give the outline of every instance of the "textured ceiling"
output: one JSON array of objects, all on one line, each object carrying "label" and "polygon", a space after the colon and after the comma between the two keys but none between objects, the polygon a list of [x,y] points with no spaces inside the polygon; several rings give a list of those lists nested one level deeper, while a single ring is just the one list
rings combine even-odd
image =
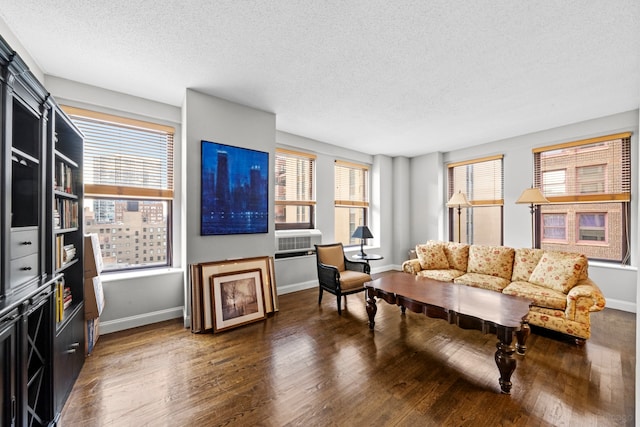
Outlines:
[{"label": "textured ceiling", "polygon": [[277,129],[372,154],[413,156],[435,151],[447,151],[634,109],[640,105],[640,0],[541,1],[485,0],[468,1],[310,0],[287,1],[131,0],[90,1],[84,0],[0,0],[0,16],[46,74],[180,106],[186,87],[277,114]]}]

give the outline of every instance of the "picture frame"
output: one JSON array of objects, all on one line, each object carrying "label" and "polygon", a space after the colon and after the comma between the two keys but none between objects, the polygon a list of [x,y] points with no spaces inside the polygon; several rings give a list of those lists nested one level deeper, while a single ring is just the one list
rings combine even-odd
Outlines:
[{"label": "picture frame", "polygon": [[195,333],[202,333],[213,329],[212,303],[211,289],[209,285],[211,276],[216,275],[254,269],[260,269],[262,278],[264,302],[267,315],[279,310],[273,257],[267,256],[254,257],[198,263],[190,265],[191,275],[190,281],[191,299],[191,331]]},{"label": "picture frame", "polygon": [[213,333],[219,332],[266,319],[261,270],[256,269],[219,274],[210,276],[210,292],[212,300]]},{"label": "picture frame", "polygon": [[201,235],[221,235],[267,233],[269,221],[269,153],[241,147],[237,147],[201,139]]}]

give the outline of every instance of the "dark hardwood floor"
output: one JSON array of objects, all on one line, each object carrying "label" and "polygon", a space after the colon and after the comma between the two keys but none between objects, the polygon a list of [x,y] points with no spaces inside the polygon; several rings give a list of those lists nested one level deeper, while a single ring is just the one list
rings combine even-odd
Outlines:
[{"label": "dark hardwood floor", "polygon": [[511,395],[500,394],[497,369],[494,359],[496,336],[459,328],[444,321],[409,312],[402,316],[398,307],[379,301],[374,332],[369,331],[363,293],[349,296],[343,315],[338,317],[334,295],[325,293],[322,305],[317,305],[317,289],[281,295],[280,312],[264,321],[218,334],[194,334],[182,327],[182,321],[170,321],[100,337],[92,355],[88,357],[60,418],[62,426],[282,426],[286,425],[321,426],[629,426],[635,425],[635,314],[609,309],[592,314],[592,338],[581,348],[558,336],[533,327],[526,356],[517,358],[518,365],[512,377],[513,387]]}]

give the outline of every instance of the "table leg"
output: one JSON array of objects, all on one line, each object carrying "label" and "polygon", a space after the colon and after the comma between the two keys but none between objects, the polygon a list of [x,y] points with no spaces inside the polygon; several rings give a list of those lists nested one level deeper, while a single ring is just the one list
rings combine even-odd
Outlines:
[{"label": "table leg", "polygon": [[526,346],[526,342],[530,334],[530,327],[527,320],[523,320],[520,330],[516,332],[517,343],[516,344],[516,350],[518,354],[524,356],[527,348]]},{"label": "table leg", "polygon": [[513,355],[515,351],[514,347],[512,346],[513,334],[513,329],[502,327],[498,327],[497,333],[499,341],[496,346],[497,350],[495,354],[495,360],[500,373],[499,383],[503,394],[509,394],[512,386],[510,379],[512,374],[515,370],[516,366],[516,361]]},{"label": "table leg", "polygon": [[377,307],[375,298],[373,294],[374,293],[367,290],[367,304],[366,309],[369,319],[369,328],[373,330],[375,325],[374,318],[377,312]]}]

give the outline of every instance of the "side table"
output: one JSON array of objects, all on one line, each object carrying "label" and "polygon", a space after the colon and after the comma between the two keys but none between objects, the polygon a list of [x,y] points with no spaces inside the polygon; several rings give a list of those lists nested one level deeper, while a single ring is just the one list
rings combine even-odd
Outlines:
[{"label": "side table", "polygon": [[353,255],[351,258],[355,260],[365,260],[369,265],[369,261],[371,261],[382,260],[384,257],[380,255],[376,254],[365,254],[364,256],[358,253],[358,254]]}]

